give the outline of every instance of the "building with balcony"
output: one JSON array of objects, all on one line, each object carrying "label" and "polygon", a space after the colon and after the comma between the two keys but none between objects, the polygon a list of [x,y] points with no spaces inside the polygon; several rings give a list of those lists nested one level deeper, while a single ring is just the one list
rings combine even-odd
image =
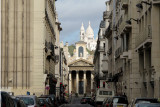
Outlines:
[{"label": "building with balcony", "polygon": [[26,95],[27,93],[34,94],[38,96],[44,94],[55,94],[55,85],[57,80],[54,75],[55,73],[55,64],[57,63],[55,51],[56,48],[55,43],[61,29],[60,24],[57,20],[57,15],[55,9],[55,0],[47,0],[43,1],[35,0],[25,0],[21,1],[15,0],[11,1],[1,0],[2,6],[1,15],[2,23],[1,22],[2,30],[1,35],[2,43],[2,51],[1,56],[2,60],[1,77],[1,90],[11,92],[15,95]]},{"label": "building with balcony", "polygon": [[135,43],[136,45],[136,50],[138,54],[138,71],[140,72],[141,78],[138,84],[142,85],[141,86],[141,90],[144,90],[141,92],[141,96],[144,97],[156,97],[154,98],[160,97],[160,55],[159,56],[160,48],[160,31],[159,33],[160,25],[158,24],[160,21],[160,1],[158,0],[153,0],[143,1],[141,0],[137,2],[136,6],[139,13],[138,15],[139,23],[139,33],[136,37]]},{"label": "building with balcony", "polygon": [[130,102],[133,98],[140,97],[154,97],[156,98],[160,96],[159,92],[160,88],[160,79],[159,66],[160,66],[159,62],[160,54],[159,56],[160,49],[159,29],[160,27],[158,23],[160,22],[159,14],[159,10],[160,6],[159,0],[151,0],[145,1],[141,0],[137,1],[131,0],[110,0],[108,1],[110,12],[106,11],[104,13],[104,18],[108,18],[109,22],[109,26],[105,31],[104,37],[108,40],[108,49],[107,53],[108,57],[108,72],[107,76],[109,77],[112,82],[115,82],[115,91],[117,95],[123,95],[125,92]]},{"label": "building with balcony", "polygon": [[137,17],[138,14],[135,5],[136,5],[136,1],[130,0],[110,0],[108,1],[110,13],[111,14],[108,18],[109,22],[109,26],[108,27],[105,31],[104,37],[108,40],[108,48],[107,52],[108,58],[108,71],[107,78],[109,78],[111,82],[115,82],[114,89],[115,87],[115,93],[118,95],[122,95],[125,93],[127,96],[129,101],[131,101],[131,99],[139,96],[141,91],[139,84],[136,84],[140,77],[140,75],[137,68],[138,59],[138,55],[135,51],[135,39],[138,30]]},{"label": "building with balcony", "polygon": [[108,23],[111,13],[108,8],[109,8],[108,2],[106,2],[106,10],[103,14],[103,19],[100,24],[99,28],[98,37],[97,43],[96,50],[94,54],[94,58],[93,62],[95,67],[94,68],[94,89],[103,88],[105,89],[105,85],[102,84],[107,84],[105,83],[107,78],[108,78],[108,57],[107,53],[108,49],[108,40],[104,37],[106,29],[109,28],[109,21]]}]

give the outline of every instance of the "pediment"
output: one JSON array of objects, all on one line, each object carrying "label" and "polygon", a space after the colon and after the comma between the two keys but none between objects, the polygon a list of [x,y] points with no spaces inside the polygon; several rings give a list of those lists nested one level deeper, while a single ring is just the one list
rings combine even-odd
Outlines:
[{"label": "pediment", "polygon": [[79,59],[79,60],[74,61],[68,65],[70,66],[68,67],[73,66],[93,66],[93,63],[92,63],[88,61],[83,59]]}]

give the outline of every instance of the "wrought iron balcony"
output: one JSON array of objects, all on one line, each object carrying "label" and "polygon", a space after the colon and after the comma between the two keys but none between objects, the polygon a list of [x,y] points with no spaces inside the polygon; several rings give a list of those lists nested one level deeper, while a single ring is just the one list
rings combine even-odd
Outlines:
[{"label": "wrought iron balcony", "polygon": [[112,32],[111,27],[111,22],[105,32],[105,37],[108,38],[110,37]]},{"label": "wrought iron balcony", "polygon": [[112,54],[112,46],[107,52],[108,56]]},{"label": "wrought iron balcony", "polygon": [[120,46],[115,52],[115,56],[116,58],[120,56],[122,53],[122,48]]},{"label": "wrought iron balcony", "polygon": [[128,21],[129,19],[128,15],[124,15],[122,19],[121,20],[120,18],[121,22],[119,25],[119,34],[120,34],[125,30],[130,29],[132,26],[130,24],[126,23],[127,19]]},{"label": "wrought iron balcony", "polygon": [[136,47],[139,48],[147,43],[150,43],[152,38],[152,34],[151,25],[147,25],[149,26],[145,27],[145,29],[138,34],[140,35],[137,35],[135,42],[136,43]]},{"label": "wrought iron balcony", "polygon": [[156,5],[160,5],[160,0],[153,0],[153,2],[152,3]]},{"label": "wrought iron balcony", "polygon": [[122,9],[125,9],[123,10],[128,9],[129,0],[121,0],[122,5]]}]

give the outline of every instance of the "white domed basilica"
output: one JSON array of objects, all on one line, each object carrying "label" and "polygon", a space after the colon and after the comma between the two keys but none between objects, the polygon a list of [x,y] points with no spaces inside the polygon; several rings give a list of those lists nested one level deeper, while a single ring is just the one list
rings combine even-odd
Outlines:
[{"label": "white domed basilica", "polygon": [[95,50],[96,48],[96,40],[94,38],[94,32],[91,26],[90,21],[87,29],[85,33],[85,30],[83,24],[83,22],[80,30],[80,41],[83,41],[87,43],[87,48],[91,51]]}]

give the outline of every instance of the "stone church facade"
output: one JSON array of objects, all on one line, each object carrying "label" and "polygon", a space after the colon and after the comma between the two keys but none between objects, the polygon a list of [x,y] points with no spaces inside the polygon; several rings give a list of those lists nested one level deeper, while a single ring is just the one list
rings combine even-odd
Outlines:
[{"label": "stone church facade", "polygon": [[94,70],[93,59],[93,55],[89,54],[88,50],[92,51],[95,50],[96,44],[96,40],[94,38],[94,34],[93,30],[90,25],[90,21],[89,24],[89,25],[86,31],[86,33],[84,29],[83,24],[82,22],[82,24],[80,34],[80,41],[76,42],[75,44],[76,50],[75,48],[74,54],[73,56],[69,58],[69,63],[68,68],[69,66],[69,91],[70,95],[71,93],[73,94],[77,93],[78,95],[82,95],[86,94],[88,95],[92,94],[94,80],[94,76],[93,74]]}]

